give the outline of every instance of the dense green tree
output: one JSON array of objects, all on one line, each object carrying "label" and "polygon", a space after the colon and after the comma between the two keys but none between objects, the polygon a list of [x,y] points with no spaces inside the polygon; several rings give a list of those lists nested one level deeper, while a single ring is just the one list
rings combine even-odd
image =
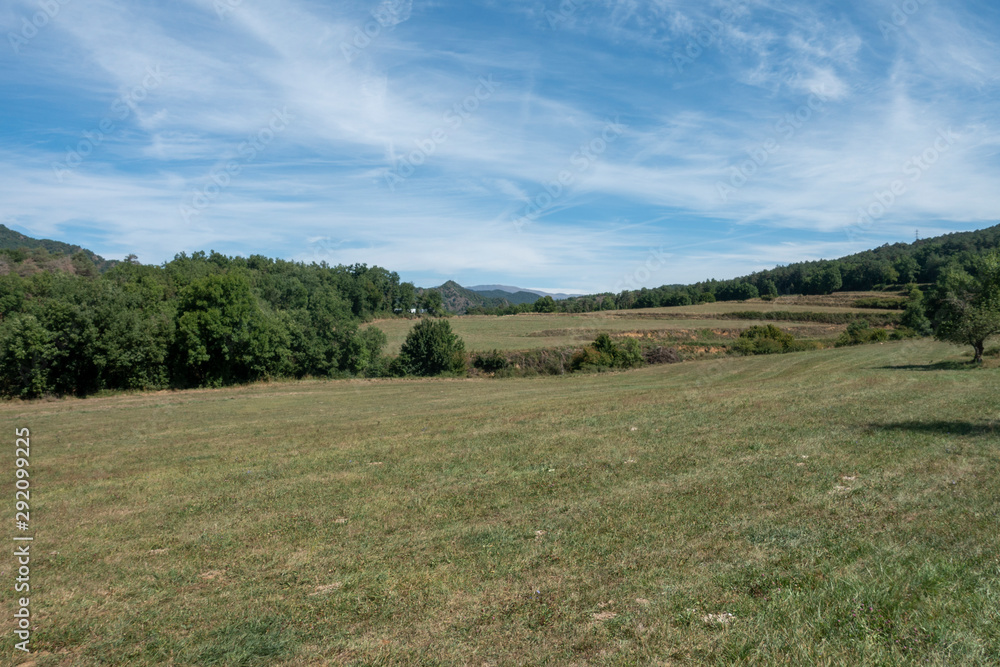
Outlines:
[{"label": "dense green tree", "polygon": [[424,310],[428,314],[435,317],[444,317],[447,313],[444,307],[442,295],[440,291],[434,290],[425,290],[423,294],[418,301],[420,309]]},{"label": "dense green tree", "polygon": [[416,300],[416,290],[412,283],[406,282],[400,284],[397,294],[394,306],[394,310],[402,311],[404,313],[408,313],[411,309],[415,308]]},{"label": "dense green tree", "polygon": [[721,286],[716,294],[717,300],[724,301],[746,300],[748,299],[759,298],[759,291],[753,284],[741,281],[735,281]]},{"label": "dense green tree", "polygon": [[149,389],[167,387],[170,381],[169,352],[174,335],[174,314],[170,305],[161,301],[146,299],[148,292],[140,282],[123,286],[107,283],[95,308],[94,322],[97,332],[94,347],[95,362],[100,368],[100,388]]},{"label": "dense green tree", "polygon": [[912,255],[902,255],[893,262],[893,269],[897,272],[899,281],[903,283],[911,283],[915,281],[919,275],[921,267],[917,260]]},{"label": "dense green tree", "polygon": [[49,382],[49,368],[56,355],[51,333],[45,329],[34,315],[17,313],[4,318],[0,326],[0,395],[30,398],[39,396],[51,390]]},{"label": "dense green tree", "polygon": [[4,275],[0,275],[0,320],[2,320],[6,315],[19,312],[23,308],[25,295],[25,282],[19,275],[12,273]]},{"label": "dense green tree", "polygon": [[34,302],[31,309],[44,329],[51,334],[49,340],[51,346],[48,358],[48,390],[57,394],[72,394],[83,395],[101,389],[101,368],[96,346],[99,333],[94,321],[94,310],[85,303],[74,302],[84,296],[76,293],[73,301],[50,298]]},{"label": "dense green tree", "polygon": [[190,384],[216,386],[226,384],[253,381],[281,371],[283,359],[288,353],[288,335],[276,318],[269,317],[261,308],[245,276],[237,272],[221,275],[211,275],[190,284],[179,294],[175,340],[180,376]]},{"label": "dense green tree", "polygon": [[763,278],[759,287],[758,290],[761,296],[772,297],[776,297],[779,295],[775,282],[769,278]]},{"label": "dense green tree", "polygon": [[908,300],[900,323],[922,336],[930,335],[933,331],[932,323],[927,316],[924,295],[922,291],[914,283],[909,287]]},{"label": "dense green tree", "polygon": [[541,313],[553,313],[557,311],[557,304],[551,296],[544,296],[534,302],[533,307],[534,312]]},{"label": "dense green tree", "polygon": [[818,275],[817,288],[818,286],[818,293],[826,295],[838,290],[842,287],[843,283],[840,269],[838,265],[832,264],[821,271]]}]

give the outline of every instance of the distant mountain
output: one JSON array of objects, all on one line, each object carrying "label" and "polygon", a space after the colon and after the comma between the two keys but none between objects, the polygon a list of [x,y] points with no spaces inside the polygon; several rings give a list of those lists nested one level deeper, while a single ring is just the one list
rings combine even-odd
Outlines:
[{"label": "distant mountain", "polygon": [[[448,281],[440,286],[431,289],[441,293],[444,306],[449,312],[463,314],[471,307],[478,306],[490,308],[507,305],[503,299],[498,299],[469,290],[453,281]],[[422,292],[427,290],[419,290]]]},{"label": "distant mountain", "polygon": [[487,298],[505,301],[513,305],[519,305],[523,303],[533,303],[542,297],[536,292],[520,291],[510,292],[502,290],[472,290],[468,290]]},{"label": "distant mountain", "polygon": [[570,298],[575,295],[560,293],[554,293],[511,286],[499,285],[480,285],[464,288],[472,291],[483,293],[502,292],[511,294],[524,293],[536,295],[539,297],[544,296],[550,296],[554,299],[558,300]]},{"label": "distant mountain", "polygon": [[517,292],[511,293],[499,290],[495,290],[484,292],[475,291],[465,288],[453,281],[448,281],[440,286],[432,288],[418,289],[418,295],[430,290],[440,291],[445,308],[452,313],[463,314],[472,307],[496,308],[524,303],[532,303],[539,298],[538,294],[526,292]]}]

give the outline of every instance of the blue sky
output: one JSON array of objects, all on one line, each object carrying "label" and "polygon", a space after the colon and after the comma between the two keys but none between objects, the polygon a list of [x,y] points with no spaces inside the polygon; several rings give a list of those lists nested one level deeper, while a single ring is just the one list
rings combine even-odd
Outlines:
[{"label": "blue sky", "polygon": [[148,264],[200,249],[310,261],[379,264],[424,287],[452,279],[464,284],[498,283],[571,292],[593,292],[730,277],[802,259],[831,258],[886,243],[995,225],[1000,206],[1000,9],[995,3],[926,0],[845,2],[556,0],[488,2],[191,0],[128,2],[109,0],[7,0],[0,9],[0,222],[27,234],[80,243],[111,259],[134,252]]}]

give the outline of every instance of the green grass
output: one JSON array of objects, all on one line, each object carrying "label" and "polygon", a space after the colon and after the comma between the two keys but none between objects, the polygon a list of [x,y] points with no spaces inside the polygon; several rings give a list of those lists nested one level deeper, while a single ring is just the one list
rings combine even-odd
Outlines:
[{"label": "green grass", "polygon": [[[0,405],[13,446],[13,427],[31,427],[34,543],[32,591],[37,665],[634,664],[995,665],[1000,657],[1000,485],[998,474],[1000,368],[992,358],[983,370],[964,366],[959,348],[918,340],[766,357],[716,359],[616,373],[519,380],[310,381],[235,388]],[[0,652],[15,655],[9,612],[1,620]],[[13,609],[13,585],[3,586],[3,608]],[[9,583],[14,562],[8,553],[0,562]]]}]

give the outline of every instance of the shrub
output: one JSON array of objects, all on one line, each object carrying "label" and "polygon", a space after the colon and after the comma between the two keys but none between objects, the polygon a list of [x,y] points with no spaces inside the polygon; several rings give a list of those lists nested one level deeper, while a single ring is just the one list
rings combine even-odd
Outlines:
[{"label": "shrub", "polygon": [[904,298],[886,297],[869,297],[855,300],[851,305],[856,308],[862,308],[898,310],[902,310],[906,307],[908,300]]},{"label": "shrub", "polygon": [[611,368],[631,368],[639,366],[644,362],[643,356],[638,342],[633,339],[628,339],[620,346],[614,342],[608,334],[602,333],[597,336],[593,344],[574,355],[571,364],[572,370]]},{"label": "shrub", "polygon": [[894,325],[900,323],[901,315],[897,313],[860,313],[848,312],[844,313],[828,312],[805,312],[773,311],[769,312],[757,311],[737,311],[725,314],[725,319],[767,320],[776,321],[801,321],[837,324],[863,321],[871,325]]},{"label": "shrub", "polygon": [[646,363],[653,364],[677,363],[682,360],[675,348],[666,348],[661,346],[646,351],[644,356]]},{"label": "shrub", "polygon": [[424,318],[412,328],[402,346],[399,357],[399,368],[407,374],[422,376],[437,375],[447,371],[460,372],[465,371],[464,343],[458,335],[453,333],[450,324],[447,320],[434,320]]},{"label": "shrub", "polygon": [[870,342],[884,342],[890,339],[889,333],[885,329],[879,328],[872,328],[866,320],[859,320],[848,325],[847,330],[836,340],[836,346],[839,347],[862,344]]},{"label": "shrub", "polygon": [[781,330],[773,324],[753,326],[741,333],[739,338],[734,345],[734,349],[741,354],[748,355],[783,353],[797,349],[794,337],[790,334]]},{"label": "shrub", "polygon": [[476,368],[488,373],[494,373],[508,369],[511,364],[507,357],[498,350],[494,350],[484,353],[477,353],[473,358],[472,365]]}]

